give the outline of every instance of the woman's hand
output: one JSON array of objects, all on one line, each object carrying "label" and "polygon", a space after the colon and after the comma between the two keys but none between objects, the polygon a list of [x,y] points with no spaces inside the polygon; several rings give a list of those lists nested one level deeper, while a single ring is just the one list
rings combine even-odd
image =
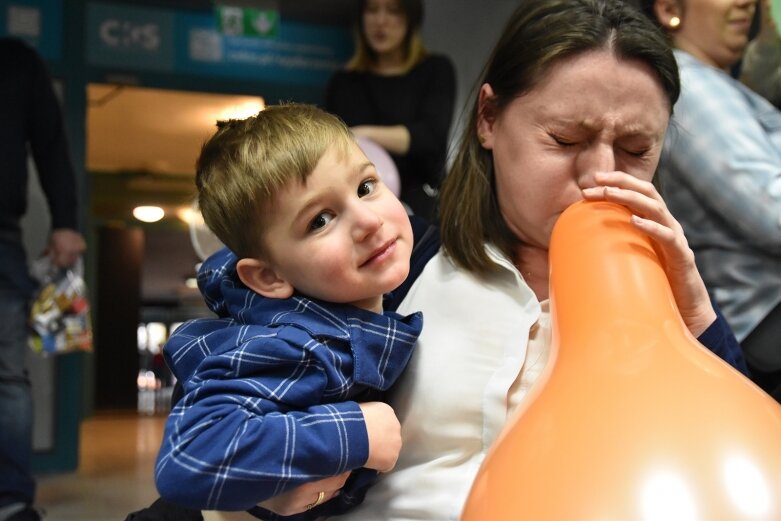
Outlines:
[{"label": "woman's hand", "polygon": [[697,269],[693,252],[689,246],[681,226],[669,211],[664,201],[652,183],[637,178],[623,172],[599,172],[594,177],[599,186],[582,189],[584,199],[592,201],[604,200],[618,203],[628,207],[633,214],[631,223],[650,236],[655,243],[657,253],[660,257],[681,315],[689,331],[697,338],[717,319],[704,283]]},{"label": "woman's hand", "polygon": [[[317,481],[306,483],[296,488],[263,501],[257,505],[279,515],[287,516],[303,512],[317,504],[321,504],[337,496],[350,474],[349,471],[342,474]],[[324,496],[320,499],[320,492],[324,492]]]}]

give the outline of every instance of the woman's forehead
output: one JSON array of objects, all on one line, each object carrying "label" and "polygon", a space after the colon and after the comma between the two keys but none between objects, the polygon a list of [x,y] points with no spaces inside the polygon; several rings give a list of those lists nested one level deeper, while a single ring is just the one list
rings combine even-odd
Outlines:
[{"label": "woman's forehead", "polygon": [[657,73],[647,62],[639,59],[618,57],[609,50],[602,49],[579,54],[559,60],[551,64],[527,94],[539,93],[548,94],[554,97],[563,93],[583,93],[578,98],[599,92],[607,92],[614,95],[622,93],[630,94],[636,89],[655,93],[663,105],[669,105],[669,100]]},{"label": "woman's forehead", "polygon": [[642,61],[619,59],[608,53],[588,53],[563,60],[552,66],[538,83],[529,91],[511,103],[514,115],[520,114],[533,120],[596,128],[607,126],[619,127],[630,133],[657,134],[665,129],[669,119],[670,107],[667,95],[654,71]]}]

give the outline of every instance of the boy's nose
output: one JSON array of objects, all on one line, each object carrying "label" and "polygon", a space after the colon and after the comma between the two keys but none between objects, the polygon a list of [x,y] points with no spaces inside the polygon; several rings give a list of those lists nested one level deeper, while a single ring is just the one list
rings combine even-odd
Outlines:
[{"label": "boy's nose", "polygon": [[381,217],[371,208],[367,205],[362,203],[356,203],[353,213],[353,237],[356,242],[362,241],[369,237],[382,227],[383,221]]}]

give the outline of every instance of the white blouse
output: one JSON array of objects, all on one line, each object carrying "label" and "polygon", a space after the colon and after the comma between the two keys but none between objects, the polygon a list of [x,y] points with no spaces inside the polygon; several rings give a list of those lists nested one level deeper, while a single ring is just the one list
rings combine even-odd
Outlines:
[{"label": "white blouse", "polygon": [[487,451],[505,424],[510,413],[524,397],[545,366],[550,345],[547,303],[541,304],[510,261],[493,248],[487,247],[488,254],[505,269],[486,278],[479,278],[455,266],[441,251],[431,259],[399,308],[400,314],[423,311],[424,327],[412,359],[391,400],[402,425],[403,447],[396,467],[369,490],[365,502],[344,517],[357,521],[388,520],[458,520],[478,469]]}]

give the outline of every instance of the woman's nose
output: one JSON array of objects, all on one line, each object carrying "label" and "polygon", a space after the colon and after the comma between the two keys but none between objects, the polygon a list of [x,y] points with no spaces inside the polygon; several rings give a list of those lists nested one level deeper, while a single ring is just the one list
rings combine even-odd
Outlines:
[{"label": "woman's nose", "polygon": [[375,12],[375,22],[378,24],[382,24],[386,22],[388,13],[385,9],[380,9]]},{"label": "woman's nose", "polygon": [[595,173],[600,172],[607,172],[616,170],[616,163],[615,152],[612,146],[605,144],[593,144],[582,151],[578,157],[577,165],[578,183],[581,188],[586,188],[596,186],[594,178]]}]

